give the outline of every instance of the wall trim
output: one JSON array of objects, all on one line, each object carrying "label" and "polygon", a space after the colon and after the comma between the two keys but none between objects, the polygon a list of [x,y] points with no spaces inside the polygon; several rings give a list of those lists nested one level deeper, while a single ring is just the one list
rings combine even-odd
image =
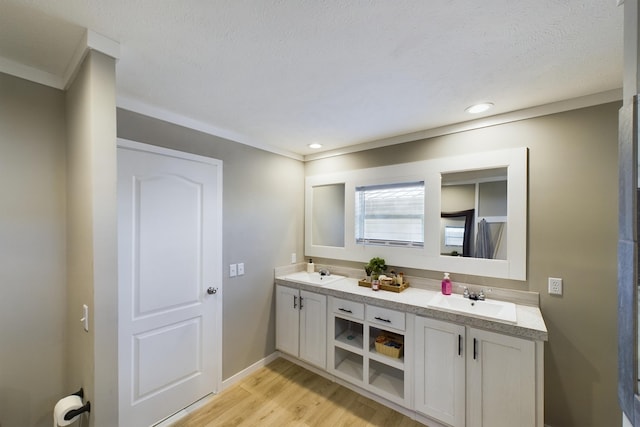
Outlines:
[{"label": "wall trim", "polygon": [[238,143],[297,160],[304,160],[303,156],[301,155],[256,141],[249,138],[236,132],[221,128],[209,123],[186,116],[142,101],[138,99],[126,96],[121,94],[117,94],[116,101],[117,107],[126,110],[170,123],[217,137],[229,140],[229,142]]},{"label": "wall trim", "polygon": [[311,154],[305,156],[252,140],[238,133],[217,127],[211,124],[143,102],[137,99],[121,95],[117,96],[116,107],[161,120],[218,137],[304,162],[321,159],[424,139],[478,129],[548,115],[622,100],[622,88],[612,90],[542,105],[479,119],[462,122],[436,128],[376,140],[332,150]]},{"label": "wall trim", "polygon": [[20,63],[16,62],[4,57],[0,57],[0,72],[34,82],[40,84],[62,90],[66,90],[72,83],[85,57],[90,50],[95,50],[100,52],[117,60],[120,55],[120,44],[117,42],[88,29],[86,29],[75,49],[71,59],[62,75],[52,73]]},{"label": "wall trim", "polygon": [[585,96],[565,100],[479,119],[457,123],[449,125],[377,140],[318,153],[311,154],[304,157],[304,161],[308,161],[322,159],[377,148],[457,133],[514,122],[567,111],[599,105],[622,100],[622,89],[620,88]]}]

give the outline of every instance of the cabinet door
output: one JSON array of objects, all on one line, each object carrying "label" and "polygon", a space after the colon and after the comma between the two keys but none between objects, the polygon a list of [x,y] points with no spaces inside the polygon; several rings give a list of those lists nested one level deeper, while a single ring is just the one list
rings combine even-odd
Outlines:
[{"label": "cabinet door", "polygon": [[297,357],[299,345],[299,290],[284,286],[276,285],[276,348]]},{"label": "cabinet door", "polygon": [[415,403],[417,411],[444,423],[456,427],[465,425],[465,327],[459,325],[420,317],[416,317],[415,350]]},{"label": "cabinet door", "polygon": [[324,369],[326,368],[326,360],[327,324],[326,318],[327,314],[327,307],[326,296],[300,290],[300,358],[306,361]]},{"label": "cabinet door", "polygon": [[467,426],[472,427],[532,427],[536,426],[535,345],[532,341],[469,328],[467,336],[468,347],[467,366]]}]

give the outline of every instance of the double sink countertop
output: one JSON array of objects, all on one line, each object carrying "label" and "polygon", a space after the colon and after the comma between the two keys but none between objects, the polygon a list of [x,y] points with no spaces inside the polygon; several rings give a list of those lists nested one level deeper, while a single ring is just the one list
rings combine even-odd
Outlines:
[{"label": "double sink countertop", "polygon": [[[487,297],[487,302],[502,300],[514,302],[516,322],[508,322],[442,308],[434,304],[435,301],[441,301],[438,281],[430,279],[409,278],[416,283],[399,293],[381,290],[375,291],[368,287],[359,286],[357,278],[349,277],[358,274],[358,270],[327,266],[333,274],[345,276],[343,279],[331,280],[321,284],[311,284],[302,280],[291,279],[292,274],[301,271],[299,264],[275,268],[275,283],[303,290],[406,312],[417,315],[460,324],[468,326],[537,341],[548,341],[548,332],[538,305],[538,293],[494,289]],[[481,286],[469,285],[470,289],[487,288]],[[450,297],[459,299],[461,295],[453,295]],[[492,298],[494,293],[501,298]],[[482,304],[486,301],[478,301],[477,304]]]}]

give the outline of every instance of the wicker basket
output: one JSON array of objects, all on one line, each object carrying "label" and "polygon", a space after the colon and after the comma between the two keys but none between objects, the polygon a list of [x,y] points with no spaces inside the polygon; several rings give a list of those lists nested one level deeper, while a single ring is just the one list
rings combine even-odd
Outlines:
[{"label": "wicker basket", "polygon": [[404,345],[402,340],[395,337],[384,335],[380,335],[376,338],[375,345],[376,351],[381,354],[394,358],[398,358],[402,357],[403,353]]}]

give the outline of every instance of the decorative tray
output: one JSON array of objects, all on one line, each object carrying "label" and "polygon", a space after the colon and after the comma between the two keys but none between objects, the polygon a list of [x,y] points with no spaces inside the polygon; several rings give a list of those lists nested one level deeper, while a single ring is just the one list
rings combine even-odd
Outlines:
[{"label": "decorative tray", "polygon": [[[402,285],[398,285],[386,284],[380,283],[379,288],[382,290],[384,290],[398,293],[401,292],[409,287],[409,283],[405,281]],[[372,287],[372,283],[367,281],[363,279],[362,279],[358,281],[358,285],[363,287],[367,287],[371,288]]]}]

